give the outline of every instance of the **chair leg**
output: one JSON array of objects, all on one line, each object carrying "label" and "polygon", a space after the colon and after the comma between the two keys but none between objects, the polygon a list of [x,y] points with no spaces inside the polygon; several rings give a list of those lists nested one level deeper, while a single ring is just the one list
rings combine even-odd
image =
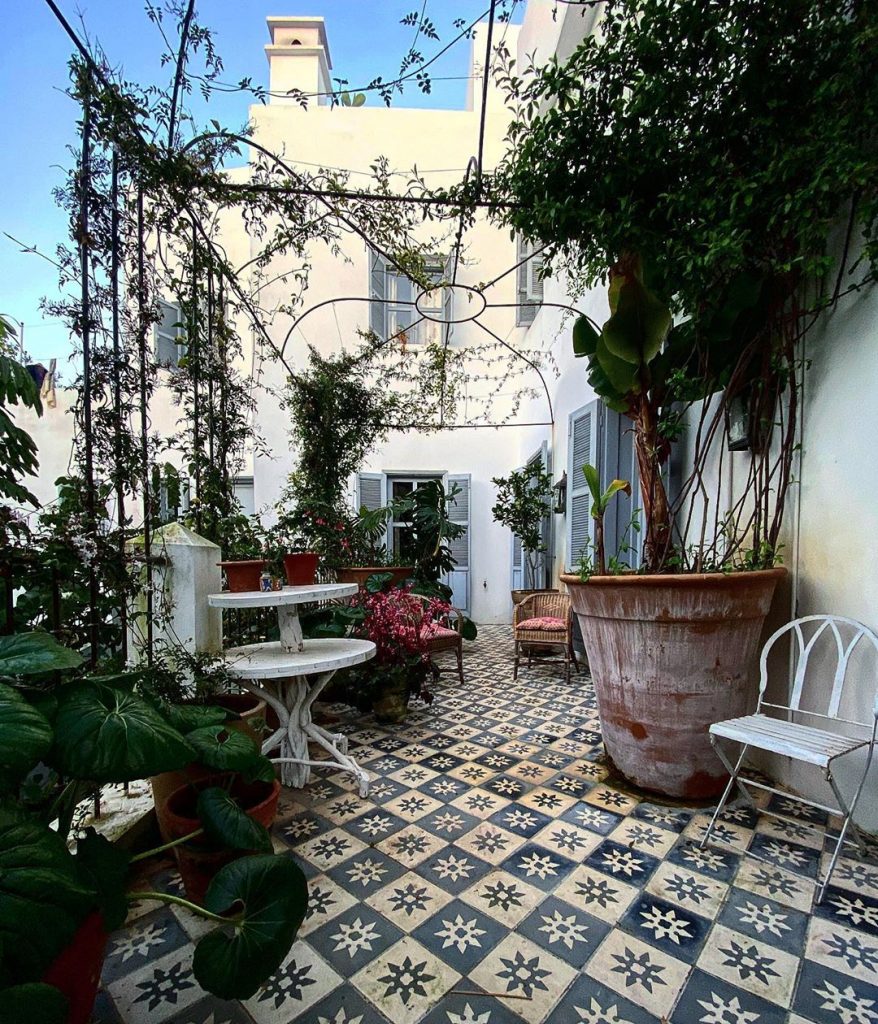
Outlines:
[{"label": "chair leg", "polygon": [[[732,767],[716,742],[715,737],[711,734],[710,738],[712,746],[729,771],[730,775],[729,780],[717,805],[708,827],[700,844],[702,850],[709,841],[711,834],[728,799],[733,787],[737,784],[742,788],[737,782],[737,776],[748,748],[746,744],[742,750],[736,765]],[[747,794],[748,799],[752,804],[752,798]]]},{"label": "chair leg", "polygon": [[571,639],[568,645],[569,654],[572,659],[577,674],[581,673],[580,672],[580,667],[578,662],[573,644]]},{"label": "chair leg", "polygon": [[871,755],[866,763],[863,776],[856,790],[849,807],[837,784],[830,768],[827,768],[826,777],[832,788],[839,806],[844,813],[841,829],[828,867],[825,876],[818,886],[816,897],[816,903],[820,903],[824,896],[844,845],[847,832],[852,828],[861,856],[866,854],[865,847],[862,838],[856,825],[853,821],[853,815],[862,792],[869,769],[871,759]]},{"label": "chair leg", "polygon": [[515,640],[514,643],[514,657],[513,680],[516,680],[518,676],[519,665],[520,661],[519,641]]},{"label": "chair leg", "polygon": [[565,649],[565,682],[569,685],[570,681],[571,669],[571,662],[570,658],[569,649]]},{"label": "chair leg", "polygon": [[458,673],[461,685],[464,685],[465,680],[464,679],[462,655],[462,643],[459,643],[456,648],[456,655],[457,659]]}]

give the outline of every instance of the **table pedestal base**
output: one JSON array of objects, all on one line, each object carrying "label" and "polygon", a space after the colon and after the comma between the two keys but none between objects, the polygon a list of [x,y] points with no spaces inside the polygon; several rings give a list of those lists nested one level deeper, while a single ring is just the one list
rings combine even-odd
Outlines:
[{"label": "table pedestal base", "polygon": [[[330,732],[312,721],[312,704],[334,676],[334,670],[310,677],[298,676],[257,682],[240,679],[239,683],[271,706],[278,716],[280,726],[262,743],[262,751],[266,754],[280,746],[280,755],[270,759],[281,766],[281,782],[286,786],[301,788],[310,780],[312,767],[335,767],[353,775],[358,781],[359,796],[368,797],[370,782],[369,774],[348,755],[348,741],[346,735]],[[318,761],[309,759],[308,740],[315,742],[330,754],[330,758]]]}]

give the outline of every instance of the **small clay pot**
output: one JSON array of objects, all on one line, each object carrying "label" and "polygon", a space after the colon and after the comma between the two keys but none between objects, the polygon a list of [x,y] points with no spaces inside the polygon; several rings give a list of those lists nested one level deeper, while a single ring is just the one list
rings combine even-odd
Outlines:
[{"label": "small clay pot", "polygon": [[283,561],[287,581],[290,586],[306,586],[315,584],[319,558],[316,552],[296,552],[284,555]]},{"label": "small clay pot", "polygon": [[[223,866],[246,855],[248,851],[217,848],[203,835],[173,849],[188,898],[201,906],[210,881]],[[168,799],[166,814],[171,839],[182,838],[202,827],[195,810],[200,791],[211,786],[227,786],[230,776],[226,774],[207,777],[195,786],[187,784],[174,791]],[[246,783],[241,776],[234,776],[230,793],[250,817],[269,829],[276,818],[280,789],[280,781]]]},{"label": "small clay pot", "polygon": [[[211,696],[209,703],[235,713],[241,717],[225,723],[224,728],[242,732],[251,737],[257,745],[261,745],[263,734],[265,730],[266,702],[249,693],[227,693]],[[188,783],[199,782],[212,774],[214,770],[194,761],[181,770],[164,772],[150,779],[158,828],[164,843],[171,840],[166,812],[168,799],[175,790]]]},{"label": "small clay pot", "polygon": [[267,564],[265,560],[230,560],[217,563],[225,572],[229,591],[234,593],[260,591],[260,578]]},{"label": "small clay pot", "polygon": [[405,681],[399,682],[394,680],[386,682],[382,685],[373,701],[373,711],[377,720],[382,723],[393,724],[404,720],[407,714],[409,698],[408,686]]}]

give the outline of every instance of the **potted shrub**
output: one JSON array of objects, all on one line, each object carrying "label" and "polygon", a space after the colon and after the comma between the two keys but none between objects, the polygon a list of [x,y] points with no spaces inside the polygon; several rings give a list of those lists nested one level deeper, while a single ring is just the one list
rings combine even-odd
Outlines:
[{"label": "potted shrub", "polygon": [[225,574],[229,591],[234,592],[256,591],[260,589],[260,578],[268,564],[264,554],[265,539],[260,525],[255,518],[242,514],[236,514],[223,523],[227,558],[219,563]]},{"label": "potted shrub", "polygon": [[223,999],[248,999],[280,965],[292,945],[306,909],[307,889],[303,873],[290,857],[272,855],[269,833],[245,814],[222,788],[205,787],[198,797],[198,829],[231,850],[260,850],[223,866],[207,888],[202,906],[162,892],[128,892],[130,866],[151,856],[154,850],[132,855],[90,829],[76,836],[72,849],[67,846],[76,807],[97,785],[130,781],[181,767],[210,751],[215,763],[245,764],[254,774],[266,778],[271,768],[240,734],[226,734],[220,725],[202,725],[210,709],[175,708],[166,716],[136,692],[135,676],[94,677],[56,683],[57,672],[77,667],[82,659],[42,632],[0,637],[0,777],[4,793],[0,809],[0,937],[3,957],[2,1004],[7,1020],[37,1019],[43,1024],[87,1024],[97,988],[107,935],[124,923],[129,902],[149,900],[181,904],[217,926],[197,943],[192,972],[203,988]]},{"label": "potted shrub", "polygon": [[337,580],[344,583],[356,583],[362,590],[372,577],[380,577],[394,586],[399,586],[412,577],[415,570],[415,564],[393,565],[384,540],[388,523],[395,514],[399,515],[403,510],[395,503],[372,510],[362,507],[356,516],[349,518],[348,526],[335,571]]},{"label": "potted shrub", "polygon": [[352,623],[352,635],[376,643],[376,655],[369,662],[348,671],[344,678],[345,699],[364,710],[372,710],[380,722],[395,723],[404,719],[410,699],[417,697],[429,703],[433,699],[427,685],[436,673],[429,656],[425,630],[431,622],[438,621],[450,612],[450,606],[436,597],[425,602],[412,593],[410,585],[385,590],[361,591],[352,601],[346,620]]},{"label": "potted shrub", "polygon": [[[673,0],[646,8],[635,0],[608,0],[593,31],[566,60],[522,73],[508,65],[501,72],[517,114],[510,125],[508,150],[490,183],[497,218],[541,248],[546,275],[561,269],[575,301],[600,283],[609,283],[609,316],[602,325],[580,316],[573,331],[574,351],[588,361],[589,392],[630,422],[636,457],[643,546],[641,572],[612,576],[594,572],[566,576],[588,653],[608,751],[621,770],[637,784],[676,796],[708,796],[720,791],[725,775],[708,742],[708,723],[739,714],[753,701],[761,627],[783,570],[778,565],[785,502],[794,477],[803,335],[838,300],[850,273],[852,289],[875,278],[874,149],[860,126],[861,111],[876,101],[869,43],[872,21],[853,4],[829,10],[816,0],[790,6]],[[686,460],[680,484],[669,491],[667,470],[673,445],[682,438]],[[838,260],[826,243],[838,227]],[[732,490],[726,466],[737,459]]]},{"label": "potted shrub", "polygon": [[[495,522],[507,527],[520,539],[523,557],[529,570],[529,580],[537,581],[540,557],[548,551],[542,533],[542,522],[551,511],[553,494],[551,477],[547,474],[540,460],[506,476],[491,479],[498,490],[492,513]],[[531,589],[513,589],[512,594],[513,604],[518,604],[529,594],[547,588],[538,587]]]}]

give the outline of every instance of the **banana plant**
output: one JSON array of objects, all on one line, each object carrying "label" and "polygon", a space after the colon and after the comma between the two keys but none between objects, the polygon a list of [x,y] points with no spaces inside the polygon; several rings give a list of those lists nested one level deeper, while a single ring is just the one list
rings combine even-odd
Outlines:
[{"label": "banana plant", "polygon": [[221,998],[248,999],[279,966],[292,945],[307,908],[307,884],[301,868],[288,856],[273,855],[269,831],[251,819],[220,786],[203,789],[196,804],[201,829],[158,849],[164,850],[204,833],[217,846],[252,852],[222,867],[209,886],[203,907],[166,892],[128,891],[129,867],[159,851],[151,850],[132,855],[90,829],[69,848],[68,839],[75,806],[98,785],[123,782],[200,762],[220,772],[241,772],[247,779],[273,779],[273,769],[251,738],[223,727],[227,712],[220,708],[182,706],[162,711],[137,693],[134,674],[54,683],[48,675],[78,668],[82,658],[42,631],[0,638],[0,1021],[19,1021],[36,1015],[45,1024],[60,1024],[66,1017],[65,1001],[59,990],[41,980],[87,916],[99,910],[106,932],[122,927],[131,901],[154,900],[182,905],[216,925],[196,945],[193,973],[203,988]]},{"label": "banana plant", "polygon": [[590,512],[595,524],[595,550],[597,570],[597,575],[606,575],[606,565],[604,541],[604,516],[612,498],[621,492],[631,495],[631,486],[629,481],[618,479],[612,480],[605,491],[601,492],[599,474],[597,468],[590,464],[586,464],[582,468],[590,493]]},{"label": "banana plant", "polygon": [[[660,572],[673,554],[673,514],[662,471],[681,426],[680,415],[674,412],[675,403],[701,401],[724,387],[765,320],[765,310],[773,299],[764,277],[745,271],[716,293],[710,308],[676,325],[668,305],[650,288],[648,276],[638,253],[627,253],[610,269],[608,297],[611,317],[600,327],[585,315],[578,318],[573,327],[573,354],[589,360],[588,382],[607,406],[633,420],[634,444],[644,516],[644,558],[647,569]],[[752,378],[759,370],[755,365],[745,377]]]}]

